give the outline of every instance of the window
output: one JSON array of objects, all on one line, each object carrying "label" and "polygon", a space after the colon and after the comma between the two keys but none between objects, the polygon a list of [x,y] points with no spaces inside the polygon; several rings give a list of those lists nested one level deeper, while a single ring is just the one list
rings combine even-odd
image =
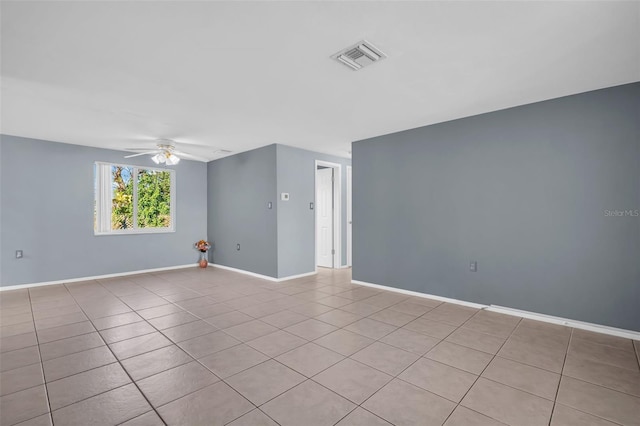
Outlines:
[{"label": "window", "polygon": [[95,178],[94,231],[96,235],[165,232],[173,232],[175,228],[175,171],[164,169],[111,164],[95,162]]}]

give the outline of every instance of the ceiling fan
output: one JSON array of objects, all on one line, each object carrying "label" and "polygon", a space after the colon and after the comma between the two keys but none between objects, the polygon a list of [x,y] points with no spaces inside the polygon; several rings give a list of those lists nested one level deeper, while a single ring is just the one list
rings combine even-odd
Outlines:
[{"label": "ceiling fan", "polygon": [[144,155],[154,154],[151,158],[154,163],[172,165],[178,164],[181,158],[190,159],[200,161],[208,161],[204,158],[195,156],[175,149],[176,141],[169,139],[156,139],[156,149],[150,150],[147,148],[128,148],[127,151],[144,151],[142,152],[126,156],[123,158],[131,158]]}]

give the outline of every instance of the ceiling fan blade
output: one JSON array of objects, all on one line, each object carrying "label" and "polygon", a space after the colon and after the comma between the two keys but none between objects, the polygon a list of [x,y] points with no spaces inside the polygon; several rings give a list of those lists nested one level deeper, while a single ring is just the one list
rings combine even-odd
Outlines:
[{"label": "ceiling fan blade", "polygon": [[131,151],[135,152],[138,151],[140,152],[145,151],[145,152],[150,150],[153,149],[157,150],[157,148],[155,148],[148,146],[150,147],[138,148],[124,148],[125,151]]},{"label": "ceiling fan blade", "polygon": [[186,159],[199,161],[208,162],[209,160],[203,157],[196,156],[180,151],[173,150],[172,153],[182,158]]},{"label": "ceiling fan blade", "polygon": [[157,150],[152,150],[154,151],[150,151],[139,153],[126,156],[123,158],[131,158],[148,154],[150,154],[158,152]]}]

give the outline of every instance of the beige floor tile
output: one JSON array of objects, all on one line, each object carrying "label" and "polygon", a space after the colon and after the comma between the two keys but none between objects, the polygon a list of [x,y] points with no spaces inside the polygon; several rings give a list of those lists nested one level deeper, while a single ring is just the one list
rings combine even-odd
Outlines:
[{"label": "beige floor tile", "polygon": [[48,318],[56,317],[60,315],[70,314],[76,312],[82,312],[81,308],[77,305],[70,305],[64,307],[56,308],[47,310],[37,311],[33,313],[33,316],[36,321]]},{"label": "beige floor tile", "polygon": [[365,402],[362,407],[391,423],[396,426],[435,425],[441,425],[455,408],[456,404],[427,391],[398,379],[394,379]]},{"label": "beige floor tile", "polygon": [[18,423],[16,426],[51,426],[53,425],[50,412],[46,414],[42,415],[26,421]]},{"label": "beige floor tile", "polygon": [[608,388],[640,397],[640,372],[638,372],[591,360],[574,356],[570,354],[566,360],[562,375],[568,376]]},{"label": "beige floor tile", "polygon": [[382,342],[419,355],[424,355],[429,350],[439,343],[441,340],[436,338],[402,328],[400,328],[379,340]]},{"label": "beige floor tile", "polygon": [[176,305],[170,304],[165,305],[136,311],[141,317],[147,320],[167,315],[178,312],[182,312],[184,310]]},{"label": "beige floor tile", "polygon": [[454,411],[444,424],[444,426],[503,426],[505,424],[479,413],[459,405]]},{"label": "beige floor tile", "polygon": [[2,396],[27,389],[39,385],[44,384],[44,379],[41,364],[37,363],[0,373],[0,396]]},{"label": "beige floor tile", "polygon": [[277,328],[258,320],[255,320],[247,322],[228,328],[224,329],[224,332],[241,341],[246,342],[276,331],[277,331]]},{"label": "beige floor tile", "polygon": [[401,327],[414,320],[419,316],[396,311],[389,308],[377,312],[369,316],[369,318],[392,325],[397,327]]},{"label": "beige floor tile", "polygon": [[413,302],[412,300],[408,300],[397,304],[390,307],[389,309],[403,313],[413,316],[420,316],[425,314],[433,309],[433,307],[426,306],[422,304],[418,304]]},{"label": "beige floor tile", "polygon": [[274,421],[261,411],[258,409],[256,409],[240,417],[229,424],[229,426],[279,426]]},{"label": "beige floor tile", "polygon": [[391,424],[379,417],[370,412],[359,407],[358,407],[335,425],[338,426],[391,426]]},{"label": "beige floor tile", "polygon": [[340,309],[349,312],[359,315],[364,316],[368,316],[373,314],[384,309],[384,308],[368,304],[364,301],[368,300],[366,299],[347,305],[341,307]]},{"label": "beige floor tile", "polygon": [[146,413],[125,422],[120,425],[123,426],[164,426],[164,422],[161,419],[156,413],[155,411],[150,411]]},{"label": "beige floor tile", "polygon": [[192,322],[163,330],[162,333],[173,342],[178,343],[200,336],[218,331],[218,328],[202,320],[197,320],[199,321]]},{"label": "beige floor tile", "polygon": [[96,332],[93,333],[85,334],[40,345],[41,356],[44,361],[94,348],[100,346],[104,346],[104,342],[100,335]]},{"label": "beige floor tile", "polygon": [[250,341],[246,343],[248,345],[270,357],[275,357],[307,343],[307,341],[301,338],[282,330],[277,331]]},{"label": "beige floor tile", "polygon": [[67,338],[89,333],[96,331],[91,322],[87,321],[66,325],[37,331],[38,340],[40,344],[46,343]]},{"label": "beige floor tile", "polygon": [[550,400],[555,400],[556,395],[561,375],[496,356],[482,374],[483,377]]},{"label": "beige floor tile", "polygon": [[478,375],[482,372],[492,359],[494,355],[444,341],[440,343],[428,352],[425,357],[472,373]]},{"label": "beige floor tile", "polygon": [[340,329],[315,340],[315,343],[331,350],[345,356],[349,356],[362,349],[374,342],[374,340],[368,338],[355,333],[353,333],[343,329]]},{"label": "beige floor tile", "polygon": [[479,332],[464,328],[459,328],[453,332],[445,339],[446,341],[495,355],[506,341],[506,339],[488,334]]},{"label": "beige floor tile", "polygon": [[465,306],[444,303],[422,316],[422,318],[445,323],[456,327],[460,326],[478,312],[478,309]]},{"label": "beige floor tile", "polygon": [[332,325],[336,327],[344,327],[359,320],[361,316],[356,314],[338,309],[327,312],[314,318],[321,321]]},{"label": "beige floor tile", "polygon": [[53,418],[55,424],[61,424],[71,426],[84,426],[89,425],[108,424],[115,425],[136,417],[152,409],[133,383],[95,396],[52,412]]},{"label": "beige floor tile", "polygon": [[456,329],[456,327],[443,323],[421,318],[419,318],[407,324],[402,328],[423,334],[425,334],[438,339],[444,339]]},{"label": "beige floor tile", "polygon": [[97,330],[105,330],[111,328],[129,324],[137,322],[143,321],[143,318],[134,312],[129,312],[125,313],[116,315],[92,320],[94,325]]},{"label": "beige floor tile", "polygon": [[35,322],[36,329],[39,330],[61,326],[81,322],[89,320],[82,312],[74,312],[52,317],[40,319],[36,319]]},{"label": "beige floor tile", "polygon": [[305,377],[283,365],[273,360],[269,360],[230,377],[225,380],[229,385],[254,404],[259,406],[305,380]]},{"label": "beige floor tile", "polygon": [[0,313],[0,327],[3,327],[23,323],[33,323],[34,318],[30,310],[28,312],[11,315],[4,315],[4,311]]},{"label": "beige floor tile", "polygon": [[254,320],[254,318],[244,313],[237,311],[233,311],[222,314],[210,317],[204,319],[207,323],[211,324],[220,329],[227,328]]},{"label": "beige floor tile", "polygon": [[480,377],[462,401],[461,405],[492,418],[511,425],[526,426],[545,426],[549,424],[553,406],[553,402]]},{"label": "beige floor tile", "polygon": [[167,346],[172,345],[172,342],[160,333],[156,332],[111,344],[109,346],[118,359],[122,360]]},{"label": "beige floor tile", "polygon": [[148,323],[143,321],[144,322],[137,322],[112,328],[106,329],[99,332],[100,334],[107,344],[111,344],[120,341],[155,332],[157,330]]},{"label": "beige floor tile", "polygon": [[322,298],[317,300],[317,304],[318,303],[329,306],[334,308],[338,308],[342,306],[347,305],[352,303],[352,300],[345,298],[344,298],[337,296],[330,296],[328,297]]},{"label": "beige floor tile", "polygon": [[616,424],[580,411],[574,409],[556,402],[550,426],[587,426],[585,425],[594,426],[615,426]]},{"label": "beige floor tile", "polygon": [[276,358],[276,360],[298,372],[308,377],[311,377],[344,359],[344,356],[325,348],[312,343],[308,343],[281,355]]},{"label": "beige floor tile", "polygon": [[3,372],[23,367],[40,362],[40,356],[38,346],[31,346],[29,347],[9,352],[5,352],[0,355],[0,372]]},{"label": "beige floor tile", "polygon": [[314,381],[332,390],[342,396],[348,399],[356,404],[360,404],[367,399],[390,381],[393,377],[386,374],[380,371],[350,359],[345,359],[320,373],[313,378]]},{"label": "beige floor tile", "polygon": [[9,426],[21,422],[38,417],[49,411],[46,393],[44,384],[24,390],[0,397],[0,424]]},{"label": "beige floor tile", "polygon": [[460,401],[475,382],[478,376],[426,358],[421,358],[400,374],[398,378],[457,403]]},{"label": "beige floor tile", "polygon": [[350,331],[357,333],[375,340],[378,340],[396,330],[398,327],[368,318],[364,318],[344,327],[344,329]]},{"label": "beige floor tile", "polygon": [[77,353],[68,355],[43,362],[43,365],[46,381],[51,382],[69,376],[109,364],[114,363],[116,359],[106,346],[102,346]]},{"label": "beige floor tile", "polygon": [[518,337],[512,336],[498,352],[498,356],[506,358],[529,365],[557,373],[561,373],[565,358],[565,351],[556,349],[552,350],[547,347],[537,345],[529,340]]},{"label": "beige floor tile", "polygon": [[631,370],[636,372],[640,371],[637,358],[633,350],[623,349],[591,342],[586,340],[576,339],[571,341],[569,348],[569,355],[581,358],[595,361],[623,368]]},{"label": "beige floor tile", "polygon": [[158,329],[163,330],[169,328],[174,327],[192,322],[197,321],[199,318],[191,314],[183,311],[184,312],[178,312],[148,320],[149,324]]},{"label": "beige floor tile", "polygon": [[178,347],[174,345],[172,345],[136,356],[122,361],[122,364],[132,378],[137,381],[144,378],[192,361],[194,360]]},{"label": "beige floor tile", "polygon": [[199,359],[200,362],[219,377],[224,379],[270,359],[263,354],[244,344],[241,344]]},{"label": "beige floor tile", "polygon": [[4,338],[0,338],[0,353],[14,351],[36,345],[38,344],[35,332],[31,332],[25,334],[17,335]]},{"label": "beige floor tile", "polygon": [[578,339],[585,340],[590,342],[609,346],[624,350],[633,351],[633,344],[632,340],[602,333],[598,333],[579,329],[574,329],[572,336],[573,339]]},{"label": "beige floor tile", "polygon": [[134,295],[123,296],[119,298],[133,310],[140,310],[148,308],[160,306],[168,304],[167,300],[155,295],[144,295],[136,294]]},{"label": "beige floor tile", "polygon": [[280,328],[284,328],[298,323],[307,320],[308,318],[307,316],[288,310],[284,310],[261,318],[260,320],[275,327]]},{"label": "beige floor tile", "polygon": [[184,341],[178,344],[179,346],[193,357],[197,359],[231,347],[242,343],[238,340],[221,331],[218,331],[213,333],[208,334]]},{"label": "beige floor tile", "polygon": [[333,310],[334,308],[330,306],[314,302],[308,302],[300,305],[296,305],[289,308],[288,309],[294,312],[310,317],[314,317]]},{"label": "beige floor tile", "polygon": [[162,372],[139,381],[137,384],[147,398],[154,407],[158,407],[198,390],[220,381],[214,374],[198,363],[194,361]]},{"label": "beige floor tile", "polygon": [[494,335],[500,337],[505,338],[509,336],[516,327],[521,318],[518,317],[510,316],[487,311],[480,311],[462,325],[464,327],[476,331]]},{"label": "beige floor tile", "polygon": [[299,385],[270,401],[261,408],[266,414],[282,426],[328,426],[333,425],[355,408],[354,404],[310,380]]},{"label": "beige floor tile", "polygon": [[99,394],[122,386],[132,382],[118,363],[113,363],[48,383],[47,387],[50,405],[52,410],[56,410],[63,407]]},{"label": "beige floor tile", "polygon": [[320,337],[328,334],[338,329],[338,328],[325,322],[320,321],[316,319],[309,319],[285,328],[284,330],[297,336],[309,340],[314,340]]},{"label": "beige floor tile", "polygon": [[380,342],[376,342],[352,355],[351,358],[365,364],[391,375],[395,376],[399,374],[406,368],[417,360],[421,356]]},{"label": "beige floor tile", "polygon": [[31,320],[31,322],[25,322],[11,325],[7,325],[0,327],[0,338],[5,338],[18,335],[27,333],[32,332],[35,330],[34,324]]},{"label": "beige floor tile", "polygon": [[640,398],[639,398],[565,376],[561,381],[558,393],[557,402],[587,413],[603,418],[622,425],[640,425]]}]

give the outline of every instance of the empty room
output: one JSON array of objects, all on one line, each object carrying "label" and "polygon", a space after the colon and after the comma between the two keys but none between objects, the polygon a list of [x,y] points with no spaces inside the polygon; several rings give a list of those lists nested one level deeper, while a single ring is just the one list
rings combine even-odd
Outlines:
[{"label": "empty room", "polygon": [[640,426],[640,2],[634,1],[43,1],[0,1],[0,426],[186,425],[209,426]]}]

